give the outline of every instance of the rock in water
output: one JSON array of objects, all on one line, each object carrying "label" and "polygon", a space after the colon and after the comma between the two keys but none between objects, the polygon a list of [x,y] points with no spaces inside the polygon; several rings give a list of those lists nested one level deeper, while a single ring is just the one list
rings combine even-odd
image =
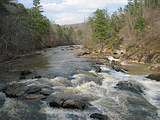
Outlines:
[{"label": "rock in water", "polygon": [[85,109],[86,105],[87,104],[82,101],[80,101],[72,99],[65,99],[57,98],[55,99],[51,102],[48,104],[52,107],[60,107],[64,108],[77,109],[83,109],[81,110]]},{"label": "rock in water", "polygon": [[48,96],[54,92],[56,91],[53,89],[43,89],[40,91],[40,95],[41,94],[45,96]]},{"label": "rock in water", "polygon": [[46,98],[44,95],[36,94],[31,94],[26,96],[25,95],[25,99],[38,101]]},{"label": "rock in water", "polygon": [[6,100],[6,95],[4,93],[0,92],[0,107],[3,105]]},{"label": "rock in water", "polygon": [[140,86],[136,85],[134,85],[130,82],[126,81],[121,81],[114,87],[119,89],[122,90],[128,91],[138,94],[142,94],[143,92],[143,91]]},{"label": "rock in water", "polygon": [[38,79],[42,78],[40,74],[39,76],[32,77],[32,79]]},{"label": "rock in water", "polygon": [[32,94],[40,91],[41,89],[41,87],[37,85],[31,85],[33,86],[29,86],[29,88],[26,93],[28,94]]},{"label": "rock in water", "polygon": [[121,67],[113,66],[112,65],[112,69],[118,72],[127,73],[128,73],[128,70],[125,69]]},{"label": "rock in water", "polygon": [[27,78],[24,76],[20,76],[19,79],[22,80]]},{"label": "rock in water", "polygon": [[62,105],[64,101],[65,100],[60,98],[56,98],[52,100],[53,101],[49,103],[50,107],[62,107]]},{"label": "rock in water", "polygon": [[25,71],[21,71],[20,74],[21,76],[28,75],[32,73],[30,70],[23,70]]},{"label": "rock in water", "polygon": [[6,93],[7,97],[19,97],[23,95],[24,93],[25,95],[25,93],[28,89],[28,87],[23,84],[14,83],[14,84],[6,86],[6,89],[2,91],[5,93]]},{"label": "rock in water", "polygon": [[95,68],[95,72],[99,73],[100,72],[102,71],[100,67],[101,66],[96,66]]},{"label": "rock in water", "polygon": [[160,82],[160,74],[151,74],[146,77],[147,78],[158,81]]},{"label": "rock in water", "polygon": [[90,118],[95,118],[101,120],[110,120],[110,119],[107,115],[103,115],[98,113],[94,113],[90,115]]},{"label": "rock in water", "polygon": [[83,109],[81,110],[85,109],[86,105],[84,102],[80,101],[76,101],[72,99],[69,99],[65,101],[64,102],[62,106],[64,108],[78,109]]}]

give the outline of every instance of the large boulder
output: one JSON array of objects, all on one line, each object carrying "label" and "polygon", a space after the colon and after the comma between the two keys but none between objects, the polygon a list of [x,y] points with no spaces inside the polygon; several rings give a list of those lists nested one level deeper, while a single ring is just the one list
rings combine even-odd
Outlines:
[{"label": "large boulder", "polygon": [[64,108],[78,109],[85,109],[86,105],[85,103],[81,101],[77,101],[72,99],[69,99],[65,101],[64,102],[62,106]]},{"label": "large boulder", "polygon": [[40,91],[41,91],[41,87],[35,85],[29,86],[26,85],[28,84],[20,83],[14,83],[10,85],[7,85],[5,89],[3,91],[6,95],[8,97],[22,97],[22,98],[27,95],[36,93]]},{"label": "large boulder", "polygon": [[64,101],[65,100],[60,98],[56,98],[54,99],[49,103],[50,107],[62,107]]},{"label": "large boulder", "polygon": [[132,82],[125,81],[121,81],[117,84],[116,84],[115,88],[122,90],[128,91],[138,94],[142,94],[143,92],[142,88],[140,86],[130,83]]},{"label": "large boulder", "polygon": [[50,107],[59,107],[73,109],[83,109],[81,110],[86,109],[84,108],[88,105],[84,102],[79,100],[70,99],[66,99],[56,98],[54,99],[49,103]]},{"label": "large boulder", "polygon": [[148,78],[152,80],[160,81],[160,74],[151,74],[146,77],[147,78]]},{"label": "large boulder", "polygon": [[25,94],[25,93],[28,89],[28,86],[26,86],[23,84],[13,83],[15,84],[13,84],[6,86],[6,89],[2,91],[5,93],[6,93],[7,97],[19,97]]},{"label": "large boulder", "polygon": [[90,119],[91,118],[102,120],[110,120],[110,119],[107,115],[103,115],[98,113],[94,113],[90,115]]}]

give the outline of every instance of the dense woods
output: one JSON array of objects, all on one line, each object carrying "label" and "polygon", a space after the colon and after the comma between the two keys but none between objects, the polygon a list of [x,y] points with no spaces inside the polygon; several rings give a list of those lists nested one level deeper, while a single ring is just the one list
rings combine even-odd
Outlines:
[{"label": "dense woods", "polygon": [[42,15],[43,11],[43,9],[40,3],[40,0],[33,0],[33,7],[31,8],[25,8],[23,4],[19,3],[15,3],[17,2],[13,0],[1,0],[0,3],[0,61],[2,62],[7,60],[11,60],[15,58],[19,55],[22,54],[26,54],[35,50],[44,48],[45,47],[49,47],[63,45],[73,44],[77,44],[80,38],[82,38],[82,31],[80,30],[73,31],[75,30],[71,27],[64,27],[56,24],[50,23],[49,19],[46,16]]},{"label": "dense woods", "polygon": [[28,9],[27,9],[22,5],[24,4],[16,3],[11,0],[2,0],[0,4],[1,4],[0,15],[0,53],[0,57],[1,61],[8,60],[9,60],[15,57],[20,54],[24,54],[33,50],[42,48],[43,46],[43,42],[47,36],[48,35],[50,34],[50,23],[48,19],[40,13],[42,13],[42,8],[40,4],[39,0],[35,0],[33,1],[34,3],[32,8]]}]

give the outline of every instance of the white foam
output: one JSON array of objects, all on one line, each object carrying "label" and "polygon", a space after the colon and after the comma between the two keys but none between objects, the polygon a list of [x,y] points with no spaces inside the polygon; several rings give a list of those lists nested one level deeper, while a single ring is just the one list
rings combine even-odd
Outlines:
[{"label": "white foam", "polygon": [[111,62],[112,60],[119,61],[120,61],[120,59],[116,59],[112,57],[114,56],[106,56],[106,58],[108,58]]}]

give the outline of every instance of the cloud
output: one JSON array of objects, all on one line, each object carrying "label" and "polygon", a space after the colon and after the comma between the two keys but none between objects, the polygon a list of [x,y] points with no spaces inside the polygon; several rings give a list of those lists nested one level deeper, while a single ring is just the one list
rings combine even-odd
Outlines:
[{"label": "cloud", "polygon": [[[44,15],[45,15],[50,19],[54,20],[57,23],[62,25],[63,24],[69,24],[83,22],[86,17],[98,8],[104,8],[108,7],[109,12],[112,12],[121,6],[125,6],[123,5],[127,4],[127,0],[41,0],[41,3],[45,12]],[[27,4],[33,0],[19,0],[23,3]],[[23,1],[25,2],[22,2]]]}]

